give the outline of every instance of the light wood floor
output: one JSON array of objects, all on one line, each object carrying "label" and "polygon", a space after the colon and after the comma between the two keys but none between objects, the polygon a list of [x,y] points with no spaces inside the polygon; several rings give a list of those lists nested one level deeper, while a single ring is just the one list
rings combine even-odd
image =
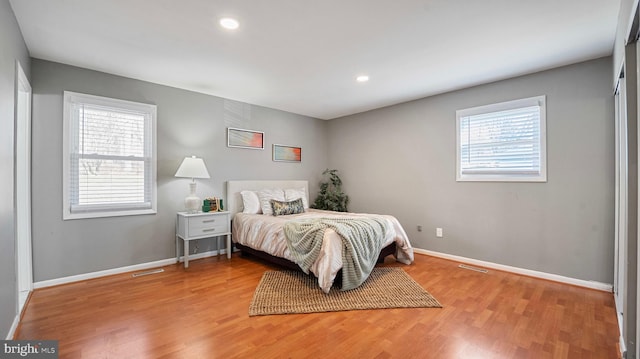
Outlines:
[{"label": "light wood floor", "polygon": [[443,304],[443,308],[401,309],[248,317],[248,308],[254,291],[264,271],[275,268],[255,259],[235,254],[230,261],[223,257],[195,260],[186,271],[181,265],[166,266],[164,273],[134,278],[129,273],[54,287],[35,290],[29,301],[15,339],[59,339],[60,358],[257,358],[560,358],[617,358],[618,331],[612,294],[492,270],[486,274],[458,268],[457,263],[419,254],[412,266],[398,264],[387,258],[386,266],[400,266]]}]

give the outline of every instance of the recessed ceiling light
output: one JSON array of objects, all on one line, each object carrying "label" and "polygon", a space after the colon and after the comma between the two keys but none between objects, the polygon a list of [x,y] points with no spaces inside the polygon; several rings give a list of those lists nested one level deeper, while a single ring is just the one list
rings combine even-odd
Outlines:
[{"label": "recessed ceiling light", "polygon": [[367,82],[369,80],[369,76],[365,75],[361,75],[356,77],[356,81],[361,82]]},{"label": "recessed ceiling light", "polygon": [[232,18],[222,18],[219,23],[220,23],[221,26],[227,29],[234,30],[238,28],[239,26],[239,22],[236,20]]}]

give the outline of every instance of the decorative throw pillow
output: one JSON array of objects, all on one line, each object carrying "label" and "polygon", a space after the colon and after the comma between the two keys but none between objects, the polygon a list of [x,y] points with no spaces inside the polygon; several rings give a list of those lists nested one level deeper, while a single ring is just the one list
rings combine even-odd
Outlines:
[{"label": "decorative throw pillow", "polygon": [[305,209],[309,208],[308,200],[304,186],[303,188],[295,189],[286,189],[284,190],[285,194],[285,197],[286,201],[291,201],[300,198],[302,199],[303,205]]},{"label": "decorative throw pillow", "polygon": [[298,199],[291,201],[280,201],[273,199],[270,201],[272,210],[274,216],[287,215],[293,214],[304,213],[304,209],[302,199],[298,197]]},{"label": "decorative throw pillow", "polygon": [[280,201],[285,201],[285,197],[283,189],[266,189],[258,191],[258,195],[262,212],[263,214],[268,215],[272,215],[272,209],[270,201],[273,199]]},{"label": "decorative throw pillow", "polygon": [[240,192],[242,198],[243,206],[243,213],[254,214],[258,214],[262,213],[262,211],[257,193],[254,191],[250,191],[246,190]]}]

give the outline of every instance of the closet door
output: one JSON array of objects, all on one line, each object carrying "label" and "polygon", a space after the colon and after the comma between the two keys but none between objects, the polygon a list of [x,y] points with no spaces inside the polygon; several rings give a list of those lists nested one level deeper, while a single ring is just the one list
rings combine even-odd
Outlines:
[{"label": "closet door", "polygon": [[625,267],[627,235],[628,227],[627,223],[628,185],[628,155],[626,107],[626,95],[625,82],[622,76],[618,83],[615,95],[615,205],[615,244],[614,253],[615,257],[614,276],[614,295],[620,333],[623,333],[625,282],[626,265]]}]

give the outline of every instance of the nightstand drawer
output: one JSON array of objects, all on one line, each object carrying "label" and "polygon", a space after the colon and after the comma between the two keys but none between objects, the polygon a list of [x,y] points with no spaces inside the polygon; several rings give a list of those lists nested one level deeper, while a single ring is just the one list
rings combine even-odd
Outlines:
[{"label": "nightstand drawer", "polygon": [[207,216],[203,217],[189,218],[188,229],[189,236],[214,235],[217,233],[224,233],[229,231],[229,222],[226,215],[222,215],[218,216]]},{"label": "nightstand drawer", "polygon": [[204,236],[206,235],[215,236],[215,235],[228,232],[228,229],[221,224],[220,226],[215,227],[211,226],[211,227],[198,228],[194,229],[190,228],[189,231],[189,236],[192,237]]},{"label": "nightstand drawer", "polygon": [[224,226],[228,224],[227,215],[219,215],[217,216],[205,216],[189,218],[189,231],[202,228]]}]

